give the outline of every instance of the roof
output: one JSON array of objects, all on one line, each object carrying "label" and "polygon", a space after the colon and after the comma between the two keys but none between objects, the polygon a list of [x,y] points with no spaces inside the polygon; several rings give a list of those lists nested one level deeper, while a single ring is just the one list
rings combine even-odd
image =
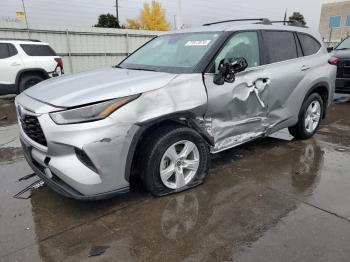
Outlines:
[{"label": "roof", "polygon": [[280,24],[263,24],[247,22],[241,22],[238,21],[234,22],[229,22],[204,26],[199,27],[180,30],[171,31],[164,34],[184,33],[207,32],[233,31],[252,30],[270,30],[287,31],[291,31],[305,33],[310,34],[321,42],[322,40],[319,33],[315,30],[308,28],[295,26],[291,26]]},{"label": "roof", "polygon": [[48,43],[42,42],[40,40],[28,39],[17,39],[11,38],[13,39],[9,38],[0,38],[0,43],[5,43],[3,42],[10,43],[8,42],[15,43],[29,44],[40,45],[48,45]]},{"label": "roof", "polygon": [[349,1],[341,1],[337,2],[327,3],[322,4],[322,7],[327,7],[338,6],[345,5],[349,5],[350,3]]}]

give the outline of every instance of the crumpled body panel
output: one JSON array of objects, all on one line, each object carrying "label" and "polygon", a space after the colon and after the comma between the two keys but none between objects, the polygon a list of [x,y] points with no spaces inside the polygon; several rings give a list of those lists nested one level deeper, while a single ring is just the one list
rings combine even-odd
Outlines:
[{"label": "crumpled body panel", "polygon": [[260,71],[253,73],[244,73],[237,77],[233,84],[225,84],[220,86],[213,83],[213,75],[205,75],[205,81],[208,93],[208,109],[205,119],[208,127],[210,125],[210,134],[214,137],[215,145],[211,152],[217,152],[245,142],[263,134],[268,126],[267,119],[267,112],[268,108],[265,102],[267,97],[266,88],[269,84],[268,80],[263,83],[268,77],[259,76]]}]

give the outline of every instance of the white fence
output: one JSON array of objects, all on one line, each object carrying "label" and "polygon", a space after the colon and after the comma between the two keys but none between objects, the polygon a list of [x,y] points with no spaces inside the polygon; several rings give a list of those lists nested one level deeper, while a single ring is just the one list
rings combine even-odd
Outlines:
[{"label": "white fence", "polygon": [[133,51],[146,42],[160,33],[155,31],[134,30],[95,28],[66,27],[38,26],[33,27],[31,26],[29,30],[21,23],[0,22],[0,38],[36,39],[49,43],[54,50],[63,58],[64,66],[66,73],[78,72],[100,67],[115,65]]}]

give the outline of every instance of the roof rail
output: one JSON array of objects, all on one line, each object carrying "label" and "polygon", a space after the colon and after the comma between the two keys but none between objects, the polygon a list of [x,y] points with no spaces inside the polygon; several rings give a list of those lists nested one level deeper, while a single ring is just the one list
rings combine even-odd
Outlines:
[{"label": "roof rail", "polygon": [[251,18],[249,19],[240,19],[226,20],[220,21],[209,23],[203,24],[203,26],[208,26],[217,24],[233,22],[246,21],[259,21],[259,23],[264,24],[271,24],[270,20],[266,18]]},{"label": "roof rail", "polygon": [[41,40],[33,39],[27,39],[13,38],[0,38],[0,40],[10,40],[14,41],[12,40],[17,41],[26,41],[37,42],[41,42]]},{"label": "roof rail", "polygon": [[285,21],[281,20],[282,21],[271,21],[272,25],[274,23],[280,23],[287,24],[289,26],[301,27],[308,28],[308,27],[304,25],[299,21],[293,20],[289,20]]}]

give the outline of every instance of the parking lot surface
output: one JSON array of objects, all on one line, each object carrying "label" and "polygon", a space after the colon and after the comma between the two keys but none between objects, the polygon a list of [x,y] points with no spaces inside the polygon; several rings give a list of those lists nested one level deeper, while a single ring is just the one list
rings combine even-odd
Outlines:
[{"label": "parking lot surface", "polygon": [[338,97],[315,137],[305,141],[292,140],[285,130],[276,135],[212,156],[212,168],[205,184],[189,191],[161,198],[153,198],[139,185],[134,186],[130,193],[113,199],[96,202],[81,202],[62,197],[45,187],[33,190],[32,195],[28,200],[13,199],[15,194],[37,179],[33,178],[19,183],[18,179],[32,172],[23,157],[18,138],[18,129],[12,97],[0,97],[0,261],[269,261],[349,261],[350,252],[350,100],[346,97]]}]

